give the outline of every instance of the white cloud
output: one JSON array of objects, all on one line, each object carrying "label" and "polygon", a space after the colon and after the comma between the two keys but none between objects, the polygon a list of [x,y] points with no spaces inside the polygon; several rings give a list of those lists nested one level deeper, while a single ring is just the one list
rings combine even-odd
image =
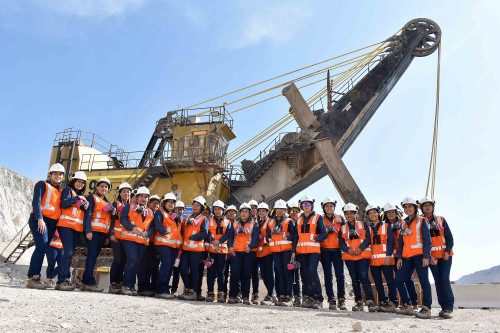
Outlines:
[{"label": "white cloud", "polygon": [[137,9],[143,6],[147,0],[45,0],[41,3],[46,7],[49,7],[59,12],[80,17],[101,17],[120,16],[129,11]]},{"label": "white cloud", "polygon": [[240,48],[256,44],[263,40],[268,40],[275,43],[280,43],[289,40],[301,26],[301,23],[312,15],[312,10],[296,2],[280,2],[280,4],[268,7],[261,8],[243,20],[239,28],[240,32],[239,36],[231,43],[234,48]]}]

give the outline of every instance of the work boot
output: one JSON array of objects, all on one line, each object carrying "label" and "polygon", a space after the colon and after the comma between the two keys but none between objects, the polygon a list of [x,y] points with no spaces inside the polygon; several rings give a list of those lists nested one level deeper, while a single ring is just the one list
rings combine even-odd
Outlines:
[{"label": "work boot", "polygon": [[393,302],[390,301],[383,306],[379,306],[379,310],[382,312],[395,312],[396,306]]},{"label": "work boot", "polygon": [[193,289],[187,289],[188,291],[186,295],[186,292],[183,296],[183,300],[185,300],[192,301],[197,300],[197,296],[196,291],[195,293]]},{"label": "work boot", "polygon": [[206,298],[200,294],[196,294],[196,300],[199,301],[206,301]]},{"label": "work boot", "polygon": [[260,305],[265,305],[269,306],[272,305],[272,297],[268,295],[266,295],[264,299],[260,302]]},{"label": "work boot", "polygon": [[414,311],[413,307],[407,304],[405,304],[396,309],[395,310],[396,313],[406,315],[414,315],[415,312]]},{"label": "work boot", "polygon": [[185,296],[187,296],[189,294],[190,290],[190,289],[185,288],[183,293],[179,295],[178,294],[178,299],[181,300],[185,300]]},{"label": "work boot", "polygon": [[328,301],[329,305],[329,309],[332,310],[337,310],[336,301],[335,299],[332,299]]},{"label": "work boot", "polygon": [[293,305],[293,301],[290,296],[285,296],[283,303],[282,301],[282,306],[288,307],[292,307]]},{"label": "work boot", "polygon": [[55,284],[54,286],[54,282],[53,279],[49,278],[46,278],[45,283],[48,286],[46,287],[50,289],[54,288]]},{"label": "work boot", "polygon": [[118,283],[114,282],[112,283],[111,283],[108,289],[108,293],[111,294],[119,294],[121,289],[121,287],[119,287]]},{"label": "work boot", "polygon": [[81,291],[95,292],[99,293],[103,291],[104,289],[99,287],[97,284],[91,285],[83,284]]},{"label": "work boot", "polygon": [[167,293],[162,293],[160,294],[156,294],[155,296],[156,298],[167,299],[173,299],[175,296],[171,294]]},{"label": "work boot", "polygon": [[240,304],[244,302],[243,301],[241,295],[242,294],[238,294],[238,296],[236,298],[236,303]]},{"label": "work boot", "polygon": [[226,301],[226,294],[222,292],[219,292],[217,296],[217,302],[220,303],[225,303]]},{"label": "work boot", "polygon": [[314,309],[319,309],[323,308],[323,301],[319,300],[314,300],[312,307]]},{"label": "work boot", "polygon": [[243,298],[243,304],[247,305],[251,305],[252,304],[249,299],[250,298],[247,297]]},{"label": "work boot", "polygon": [[294,302],[293,306],[296,307],[301,307],[302,301],[300,297],[296,297],[294,298]]},{"label": "work boot", "polygon": [[429,319],[431,316],[431,310],[425,306],[422,306],[421,310],[420,311],[415,313],[415,316],[418,318],[425,319]]},{"label": "work boot", "polygon": [[42,289],[40,290],[46,289],[49,287],[43,283],[40,279],[40,276],[38,275],[33,275],[32,277],[28,279],[28,281],[26,285],[26,288],[35,289]]},{"label": "work boot", "polygon": [[214,302],[215,300],[215,293],[213,292],[207,292],[205,299],[206,302]]},{"label": "work boot", "polygon": [[148,297],[152,297],[154,296],[154,292],[145,290],[146,291],[143,291],[137,292],[137,295],[140,296]]},{"label": "work boot", "polygon": [[75,289],[71,284],[69,280],[68,279],[60,283],[56,284],[55,289],[55,290],[66,291],[72,291]]},{"label": "work boot", "polygon": [[283,302],[285,301],[285,297],[281,295],[280,295],[275,303],[275,306],[283,306]]},{"label": "work boot", "polygon": [[345,303],[345,299],[343,298],[339,298],[337,304],[338,309],[341,310],[347,310]]},{"label": "work boot", "polygon": [[137,296],[137,292],[134,287],[124,286],[122,286],[120,293],[124,295],[131,296]]},{"label": "work boot", "polygon": [[366,303],[369,312],[378,312],[378,308],[377,308],[372,300],[368,300]]},{"label": "work boot", "polygon": [[352,310],[353,312],[364,311],[364,306],[363,301],[359,300],[360,301],[356,301],[355,305],[352,308]]},{"label": "work boot", "polygon": [[312,308],[314,303],[314,299],[308,296],[304,296],[304,300],[301,306],[304,308]]},{"label": "work boot", "polygon": [[449,319],[453,318],[453,314],[452,316],[453,311],[447,310],[442,310],[441,317],[445,319]]},{"label": "work boot", "polygon": [[274,303],[278,302],[278,300],[277,296],[273,295],[272,298],[272,305],[277,305]]},{"label": "work boot", "polygon": [[252,304],[259,305],[259,297],[258,293],[254,293],[251,298],[251,300]]},{"label": "work boot", "polygon": [[238,302],[236,298],[232,298],[230,297],[227,302],[229,304],[237,304]]}]

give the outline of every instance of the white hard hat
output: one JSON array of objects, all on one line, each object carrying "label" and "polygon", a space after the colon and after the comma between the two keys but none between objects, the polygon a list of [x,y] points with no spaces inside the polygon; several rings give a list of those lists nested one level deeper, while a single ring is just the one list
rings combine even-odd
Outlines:
[{"label": "white hard hat", "polygon": [[105,177],[102,178],[101,177],[98,181],[97,179],[96,186],[96,187],[100,185],[98,184],[105,182],[103,183],[107,183],[109,188],[111,188],[111,183],[109,179]]},{"label": "white hard hat", "polygon": [[337,200],[333,199],[335,198],[328,197],[326,198],[322,201],[321,205],[322,209],[324,205],[328,203],[333,203],[331,204],[335,205],[337,204]]},{"label": "white hard hat", "polygon": [[150,196],[149,201],[156,200],[161,201],[160,197],[159,196],[155,194],[155,195]]},{"label": "white hard hat", "polygon": [[280,199],[276,201],[274,205],[274,209],[287,209],[287,206],[285,201],[281,199]]},{"label": "white hard hat", "polygon": [[365,213],[368,213],[368,211],[374,209],[379,213],[380,213],[380,207],[375,205],[370,205],[372,204],[368,205],[367,205],[365,209]]},{"label": "white hard hat", "polygon": [[77,179],[86,181],[88,180],[86,175],[85,172],[81,171],[76,171],[73,177],[71,178],[73,179]]},{"label": "white hard hat", "polygon": [[171,192],[166,194],[165,194],[162,199],[163,201],[170,200],[177,201],[176,195]]},{"label": "white hard hat", "polygon": [[218,207],[224,210],[225,208],[225,204],[220,200],[218,200],[214,202],[212,206],[212,209],[216,207]]},{"label": "white hard hat", "polygon": [[251,206],[247,203],[245,202],[241,204],[239,208],[239,212],[240,211],[243,209],[247,209],[251,211]]},{"label": "white hard hat", "polygon": [[119,185],[118,190],[119,193],[122,189],[127,188],[131,190],[129,191],[133,191],[133,190],[132,186],[128,183],[127,182],[123,182],[123,183]]},{"label": "white hard hat", "polygon": [[348,203],[343,207],[343,211],[345,212],[348,211],[352,211],[357,212],[358,210],[358,206],[353,204],[354,203]]},{"label": "white hard hat", "polygon": [[201,196],[199,196],[195,198],[191,201],[194,203],[195,202],[198,202],[203,208],[206,204],[206,200]]},{"label": "white hard hat", "polygon": [[146,194],[146,195],[150,196],[150,192],[148,188],[144,186],[143,186],[139,188],[138,187],[136,194],[138,196],[142,194]]},{"label": "white hard hat", "polygon": [[261,202],[257,207],[257,209],[264,209],[269,211],[269,207],[268,204],[264,203],[266,202]]},{"label": "white hard hat", "polygon": [[184,202],[183,202],[179,200],[180,201],[176,201],[175,206],[175,208],[185,208],[185,206]]},{"label": "white hard hat", "polygon": [[289,201],[287,204],[288,209],[292,209],[295,208],[300,210],[300,207],[297,202],[295,202]]},{"label": "white hard hat", "polygon": [[417,200],[411,197],[406,197],[401,203],[402,206],[406,204],[411,204],[417,206],[418,206],[418,204]]},{"label": "white hard hat", "polygon": [[56,172],[60,172],[65,173],[65,169],[63,165],[59,163],[54,163],[49,169],[49,173]]},{"label": "white hard hat", "polygon": [[389,202],[387,203],[383,206],[383,211],[385,212],[393,210],[397,210],[397,206],[394,204]]},{"label": "white hard hat", "polygon": [[258,206],[258,202],[255,200],[253,199],[251,200],[247,203],[251,206]]},{"label": "white hard hat", "polygon": [[309,202],[314,203],[315,201],[316,200],[311,197],[311,196],[306,195],[304,196],[299,200],[299,204],[301,204],[303,202]]},{"label": "white hard hat", "polygon": [[231,210],[235,211],[236,213],[237,211],[237,209],[235,205],[231,205],[227,207],[226,212],[226,213]]},{"label": "white hard hat", "polygon": [[423,198],[419,201],[420,206],[421,205],[423,205],[425,203],[430,203],[434,205],[435,205],[435,201],[428,197],[425,197]]}]

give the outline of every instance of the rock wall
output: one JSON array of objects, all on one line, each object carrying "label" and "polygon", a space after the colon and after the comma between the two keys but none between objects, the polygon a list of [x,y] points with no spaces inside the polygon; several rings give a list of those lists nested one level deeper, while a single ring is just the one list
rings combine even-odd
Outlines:
[{"label": "rock wall", "polygon": [[28,220],[32,208],[31,203],[33,192],[35,182],[9,169],[0,166],[0,240],[3,242],[10,241]]}]

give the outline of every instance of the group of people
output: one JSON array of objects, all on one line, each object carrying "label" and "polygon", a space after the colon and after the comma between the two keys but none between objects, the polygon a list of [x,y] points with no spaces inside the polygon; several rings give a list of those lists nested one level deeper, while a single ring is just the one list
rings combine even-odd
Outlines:
[{"label": "group of people", "polygon": [[[357,220],[358,206],[348,202],[342,209],[343,215],[335,213],[337,201],[328,197],[321,202],[321,212],[314,211],[315,201],[311,196],[303,196],[297,205],[277,199],[272,208],[265,203],[252,200],[239,206],[227,206],[218,199],[210,207],[202,196],[192,199],[192,213],[184,217],[185,205],[171,192],[161,198],[142,186],[135,190],[127,183],[120,184],[114,203],[105,198],[112,185],[106,177],[98,180],[93,194],[84,197],[87,179],[83,171],[76,172],[65,189],[59,188],[65,172],[63,165],[55,164],[49,170],[49,180],[36,183],[29,223],[36,246],[28,273],[27,288],[46,289],[48,285],[39,279],[43,261],[51,243],[61,242],[63,251],[60,257],[55,290],[74,291],[70,271],[71,261],[82,231],[87,245],[87,255],[81,291],[102,292],[93,275],[100,249],[110,241],[113,252],[109,293],[151,296],[167,299],[176,298],[179,274],[185,289],[177,297],[186,300],[302,307],[320,309],[324,302],[317,264],[322,263],[325,288],[329,309],[346,310],[344,263],[352,280],[355,302],[352,311],[363,311],[366,305],[369,311],[393,312],[425,318],[430,318],[432,298],[428,272],[429,267],[434,278],[438,301],[442,309],[438,316],[448,319],[452,317],[454,300],[449,278],[452,261],[453,236],[445,219],[434,214],[435,202],[427,197],[419,201],[408,196],[401,203],[405,216],[396,204],[388,203],[381,209],[373,204],[365,208],[366,220]],[[411,277],[416,270],[422,291],[422,307],[418,310],[416,287]],[[267,296],[259,300],[259,281],[262,277]],[[203,270],[207,268],[206,295],[202,296]],[[369,270],[376,288],[378,305],[376,306],[369,276]],[[336,278],[337,298],[333,286],[333,271]],[[214,286],[217,279],[217,294]]]}]

